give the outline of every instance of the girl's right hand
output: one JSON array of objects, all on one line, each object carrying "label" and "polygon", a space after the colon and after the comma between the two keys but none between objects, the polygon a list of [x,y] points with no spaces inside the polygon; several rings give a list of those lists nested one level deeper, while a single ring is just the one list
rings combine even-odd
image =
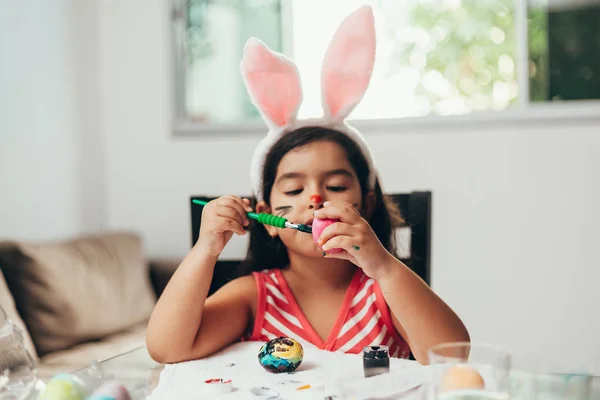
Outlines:
[{"label": "girl's right hand", "polygon": [[241,235],[247,234],[243,227],[248,226],[249,222],[246,212],[251,212],[252,210],[248,199],[242,199],[233,195],[228,195],[216,199],[209,202],[203,207],[199,237],[198,241],[196,245],[204,252],[212,256],[218,257],[234,233]]}]

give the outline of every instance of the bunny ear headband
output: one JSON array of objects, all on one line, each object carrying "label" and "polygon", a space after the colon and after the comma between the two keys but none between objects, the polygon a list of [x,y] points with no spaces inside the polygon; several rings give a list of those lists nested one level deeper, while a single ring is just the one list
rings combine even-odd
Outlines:
[{"label": "bunny ear headband", "polygon": [[269,132],[260,142],[255,150],[251,164],[251,182],[254,193],[258,201],[264,200],[262,190],[262,176],[265,159],[272,146],[284,135],[304,126],[322,126],[342,132],[355,141],[366,158],[370,172],[368,182],[370,190],[375,187],[376,173],[371,152],[362,134],[344,120],[361,100],[370,82],[375,56],[375,33],[373,12],[371,6],[363,6],[345,18],[336,31],[329,45],[323,62],[321,75],[323,118],[297,121],[296,116],[302,100],[302,91],[298,70],[294,62],[280,53],[273,52],[262,42],[255,38],[250,38],[245,45],[241,67],[242,76],[251,99],[267,124]]}]

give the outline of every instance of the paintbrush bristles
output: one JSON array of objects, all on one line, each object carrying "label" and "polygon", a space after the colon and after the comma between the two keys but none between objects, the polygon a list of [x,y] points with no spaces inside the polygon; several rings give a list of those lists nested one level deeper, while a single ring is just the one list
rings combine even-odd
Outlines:
[{"label": "paintbrush bristles", "polygon": [[307,225],[302,224],[298,224],[298,230],[307,233],[312,233],[312,227]]},{"label": "paintbrush bristles", "polygon": [[307,225],[301,224],[297,224],[289,222],[286,222],[285,225],[286,228],[293,229],[297,230],[302,232],[311,234],[312,232],[312,227]]}]

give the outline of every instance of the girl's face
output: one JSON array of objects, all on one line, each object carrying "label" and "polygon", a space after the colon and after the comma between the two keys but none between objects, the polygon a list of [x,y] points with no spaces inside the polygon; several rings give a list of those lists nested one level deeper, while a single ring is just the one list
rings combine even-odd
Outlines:
[{"label": "girl's face", "polygon": [[[270,208],[265,204],[260,204],[257,211],[269,212],[286,218],[291,222],[311,225],[314,211],[322,207],[324,201],[343,201],[353,205],[359,210],[363,209],[361,188],[356,174],[347,157],[345,150],[338,143],[327,141],[316,141],[288,152],[279,163],[270,197]],[[290,229],[279,229],[265,225],[270,235],[278,235],[289,250],[305,256],[322,257],[322,252],[313,240],[312,235]]]}]

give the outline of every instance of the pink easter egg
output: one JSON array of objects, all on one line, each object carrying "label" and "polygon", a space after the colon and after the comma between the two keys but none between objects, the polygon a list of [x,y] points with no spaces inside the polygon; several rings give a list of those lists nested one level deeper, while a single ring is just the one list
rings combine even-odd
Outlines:
[{"label": "pink easter egg", "polygon": [[107,382],[95,391],[89,400],[96,400],[94,399],[103,400],[111,399],[118,400],[132,400],[126,388],[122,385],[116,382]]},{"label": "pink easter egg", "polygon": [[[340,222],[340,219],[329,219],[331,218],[320,219],[314,218],[312,225],[312,233],[315,243],[317,243],[324,229],[328,226],[336,222]],[[327,253],[337,253],[343,250],[340,248],[334,248],[327,251]]]}]

